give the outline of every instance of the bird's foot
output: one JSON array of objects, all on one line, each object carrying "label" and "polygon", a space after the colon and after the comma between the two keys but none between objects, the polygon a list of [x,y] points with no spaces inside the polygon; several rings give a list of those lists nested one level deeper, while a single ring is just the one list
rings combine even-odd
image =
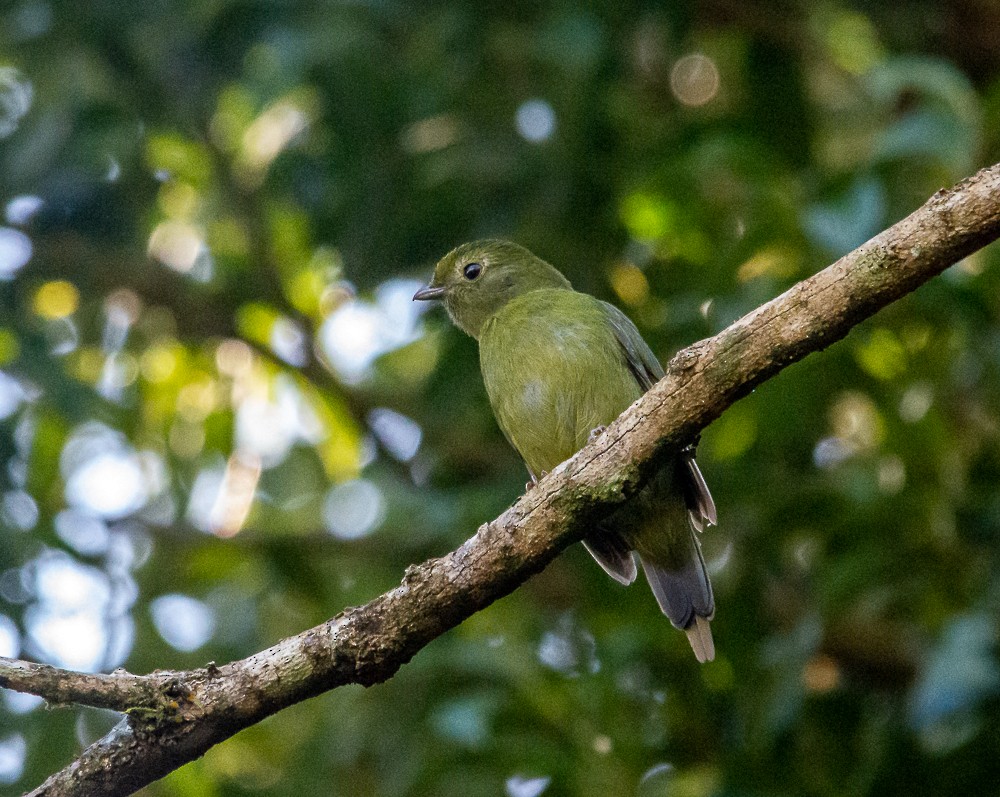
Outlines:
[{"label": "bird's foot", "polygon": [[549,473],[546,471],[541,471],[540,476],[536,479],[533,475],[531,481],[526,482],[525,487],[525,493],[535,488],[540,480],[545,477]]},{"label": "bird's foot", "polygon": [[593,442],[608,428],[604,425],[600,425],[591,430],[588,437],[588,444]]}]

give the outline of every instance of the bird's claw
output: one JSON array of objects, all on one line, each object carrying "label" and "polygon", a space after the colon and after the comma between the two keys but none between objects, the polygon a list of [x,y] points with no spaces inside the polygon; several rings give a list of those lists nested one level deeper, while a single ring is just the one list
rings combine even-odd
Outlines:
[{"label": "bird's claw", "polygon": [[604,425],[600,425],[591,430],[588,437],[588,444],[593,442],[608,428]]},{"label": "bird's claw", "polygon": [[545,477],[549,473],[546,471],[541,471],[540,475],[537,479],[532,474],[532,480],[525,483],[525,493],[535,488],[540,480]]}]

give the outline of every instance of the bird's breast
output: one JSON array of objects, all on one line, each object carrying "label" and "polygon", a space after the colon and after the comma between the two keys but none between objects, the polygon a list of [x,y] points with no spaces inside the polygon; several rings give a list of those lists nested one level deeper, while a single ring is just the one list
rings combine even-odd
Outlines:
[{"label": "bird's breast", "polygon": [[612,330],[598,318],[576,318],[557,313],[545,312],[545,307],[527,307],[521,312],[495,318],[480,337],[480,356],[484,382],[499,425],[534,474],[549,471],[584,445],[592,428],[609,423],[640,395],[640,391],[623,358]]}]

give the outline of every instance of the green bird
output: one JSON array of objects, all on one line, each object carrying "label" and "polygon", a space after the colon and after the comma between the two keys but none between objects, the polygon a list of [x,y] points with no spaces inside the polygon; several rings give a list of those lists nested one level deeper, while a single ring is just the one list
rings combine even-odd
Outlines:
[{"label": "green bird", "polygon": [[[454,324],[478,341],[482,376],[498,425],[526,463],[533,482],[581,449],[593,433],[610,423],[663,376],[663,369],[633,323],[617,307],[575,290],[558,270],[519,245],[504,240],[484,240],[461,245],[439,260],[430,284],[415,293],[414,300],[441,299]],[[716,523],[715,505],[691,452],[685,451],[664,466],[627,505],[615,512],[583,540],[588,551],[611,577],[628,586],[638,573],[632,551],[636,552],[659,606],[675,627],[685,631],[699,663],[714,659],[714,645],[709,622],[714,616],[713,592],[695,531]]]}]

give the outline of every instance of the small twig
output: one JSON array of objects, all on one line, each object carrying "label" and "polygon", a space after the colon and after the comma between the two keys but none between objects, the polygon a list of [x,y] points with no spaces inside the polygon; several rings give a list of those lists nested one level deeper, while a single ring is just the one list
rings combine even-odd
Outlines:
[{"label": "small twig", "polygon": [[0,657],[0,687],[38,696],[55,706],[82,705],[128,713],[167,715],[175,714],[179,708],[179,698],[186,696],[181,673],[158,672],[147,676],[138,676],[119,669],[109,674],[90,674],[62,669],[47,665]]}]

